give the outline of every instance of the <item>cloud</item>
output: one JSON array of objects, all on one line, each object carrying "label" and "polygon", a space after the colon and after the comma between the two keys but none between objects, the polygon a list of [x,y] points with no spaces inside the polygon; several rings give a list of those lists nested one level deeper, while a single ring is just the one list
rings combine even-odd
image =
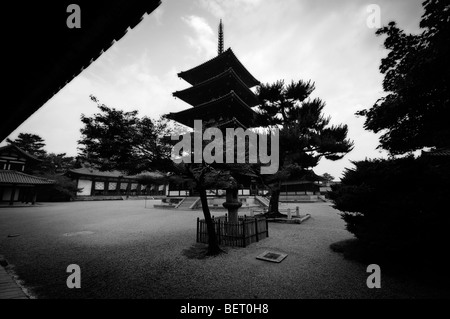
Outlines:
[{"label": "cloud", "polygon": [[199,5],[208,11],[216,17],[220,18],[225,16],[225,11],[221,4],[216,1],[203,0],[199,0],[201,1],[198,1]]},{"label": "cloud", "polygon": [[160,26],[163,24],[163,17],[165,12],[164,7],[160,6],[158,8],[151,13],[150,17],[154,19],[155,19],[157,25]]},{"label": "cloud", "polygon": [[198,3],[199,5],[208,11],[217,18],[223,18],[227,17],[229,18],[235,15],[239,15],[243,13],[247,13],[252,10],[260,4],[261,4],[262,0],[199,0]]},{"label": "cloud", "polygon": [[[349,124],[349,137],[355,141],[355,149],[342,160],[334,162],[322,160],[315,171],[320,174],[327,172],[339,178],[344,167],[352,167],[350,161],[382,156],[376,148],[379,136],[363,129],[364,119],[353,116],[356,110],[370,108],[383,93],[381,82],[383,78],[378,69],[381,59],[387,54],[382,45],[383,38],[377,38],[366,24],[367,15],[366,7],[370,2],[355,0],[330,1],[324,0],[184,0],[168,0],[153,13],[111,48],[37,112],[14,133],[29,132],[41,135],[46,140],[48,151],[75,154],[77,145],[76,140],[80,138],[81,112],[89,116],[97,111],[96,105],[90,101],[89,95],[93,94],[109,106],[126,110],[138,109],[140,114],[155,117],[170,112],[175,112],[190,108],[188,104],[172,97],[172,92],[187,88],[188,84],[175,76],[179,71],[189,69],[217,55],[217,26],[221,17],[225,26],[225,48],[231,47],[245,67],[259,80],[265,83],[281,79],[289,80],[310,79],[316,82],[314,97],[321,97],[326,103],[325,114],[331,116],[333,124]],[[392,2],[381,0],[382,25],[394,19],[402,26],[414,32],[422,13],[421,0],[400,0]],[[165,28],[158,27],[162,22]]]},{"label": "cloud", "polygon": [[188,40],[190,45],[196,49],[198,54],[202,54],[208,57],[213,56],[216,51],[216,46],[215,33],[211,27],[204,18],[193,15],[189,15],[191,16],[182,17],[182,20],[194,31],[195,35],[194,37],[190,36],[185,36]]},{"label": "cloud", "polygon": [[155,74],[154,66],[157,62],[152,60],[148,52],[146,51],[140,55],[133,59],[131,63],[125,64],[114,73],[109,80],[109,85],[100,87],[96,93],[101,101],[117,108],[128,110],[137,109],[141,116],[144,115],[155,118],[171,109],[170,105],[173,104],[172,92],[179,89],[180,84],[176,76],[176,72],[172,69],[168,72],[164,74]]},{"label": "cloud", "polygon": [[176,76],[176,72],[173,68],[165,74],[156,75],[153,69],[154,63],[146,51],[131,59],[131,63],[124,63],[117,51],[112,50],[103,56],[93,65],[71,82],[11,134],[10,138],[14,139],[20,132],[39,134],[46,142],[48,152],[60,153],[64,152],[72,156],[77,154],[77,140],[81,137],[80,130],[82,126],[80,119],[81,113],[90,116],[99,111],[95,104],[90,100],[89,95],[93,94],[103,103],[108,106],[127,111],[138,110],[140,116],[148,116],[156,119],[161,115],[178,108],[180,110],[186,106],[178,106],[171,93],[179,89],[180,83]]}]

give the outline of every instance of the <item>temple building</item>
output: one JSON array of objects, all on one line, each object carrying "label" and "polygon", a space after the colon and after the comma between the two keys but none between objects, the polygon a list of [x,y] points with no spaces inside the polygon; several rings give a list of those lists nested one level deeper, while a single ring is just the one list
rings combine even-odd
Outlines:
[{"label": "temple building", "polygon": [[[168,191],[167,185],[143,185],[138,176],[129,176],[119,171],[101,171],[93,168],[86,167],[71,169],[64,174],[76,182],[77,190],[76,200],[120,200],[124,198],[130,198],[142,196],[164,196]],[[158,177],[162,174],[158,172],[147,172],[139,175],[150,175]]]},{"label": "temple building", "polygon": [[28,164],[33,164],[41,161],[40,160],[16,146],[11,144],[0,148],[0,204],[14,205],[14,203],[21,202],[35,204],[39,188],[53,185],[55,181],[44,178],[31,175],[25,173]]},{"label": "temple building", "polygon": [[300,178],[289,178],[288,180],[281,182],[280,197],[280,201],[286,201],[284,202],[293,201],[295,202],[300,201],[304,201],[306,202],[319,200],[319,196],[324,195],[327,191],[331,190],[330,183],[327,183],[325,178],[316,174],[313,170],[309,170],[305,175]]}]

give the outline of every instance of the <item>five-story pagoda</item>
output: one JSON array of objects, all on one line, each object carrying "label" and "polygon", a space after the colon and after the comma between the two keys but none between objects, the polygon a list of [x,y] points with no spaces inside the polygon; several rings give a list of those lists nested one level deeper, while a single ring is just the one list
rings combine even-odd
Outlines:
[{"label": "five-story pagoda", "polygon": [[[167,117],[194,129],[194,120],[202,120],[202,129],[210,127],[217,127],[223,131],[227,128],[233,128],[242,127],[244,130],[253,126],[257,115],[252,109],[258,102],[256,95],[250,89],[260,83],[241,63],[230,48],[224,51],[223,46],[223,26],[221,20],[219,26],[219,36],[218,55],[210,60],[184,72],[180,72],[178,76],[193,85],[185,90],[174,92],[173,95],[193,106],[191,108],[175,113],[169,113]],[[222,205],[229,210],[229,219],[237,221],[238,217],[237,211],[242,204],[238,200],[238,190],[234,188],[226,189],[226,202]]]},{"label": "five-story pagoda", "polygon": [[194,120],[202,120],[203,127],[234,127],[239,126],[247,129],[253,125],[256,114],[251,108],[257,104],[257,99],[251,88],[261,83],[253,77],[237,58],[231,49],[223,50],[223,27],[221,21],[219,27],[219,42],[218,55],[210,60],[189,70],[179,73],[178,76],[192,85],[191,87],[181,91],[174,92],[173,95],[193,106],[193,107],[177,113],[170,113],[167,117],[192,128],[194,127]]}]

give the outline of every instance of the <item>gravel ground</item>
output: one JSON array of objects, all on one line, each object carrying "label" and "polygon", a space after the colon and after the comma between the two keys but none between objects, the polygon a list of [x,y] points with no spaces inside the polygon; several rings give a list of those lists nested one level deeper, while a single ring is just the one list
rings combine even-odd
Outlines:
[{"label": "gravel ground", "polygon": [[[195,244],[196,218],[202,216],[201,211],[166,210],[150,208],[154,202],[148,201],[145,209],[143,200],[124,201],[82,202],[42,204],[36,207],[0,208],[0,254],[8,260],[27,288],[40,298],[268,298],[296,299],[301,298],[432,298],[444,296],[444,292],[435,290],[417,283],[396,278],[382,272],[381,289],[369,289],[366,285],[366,265],[347,260],[330,250],[329,245],[335,242],[352,238],[336,211],[327,203],[312,203],[290,204],[291,208],[299,205],[302,214],[309,213],[312,217],[301,225],[269,223],[269,237],[246,248],[224,248],[228,253],[213,258],[197,259],[190,256],[200,246]],[[68,289],[66,285],[67,276],[66,269],[69,264],[78,264],[81,268],[81,289]],[[266,250],[272,250],[288,254],[287,258],[279,264],[261,261],[254,258]],[[217,216],[224,212],[212,212]],[[20,235],[15,238],[7,235]]]}]

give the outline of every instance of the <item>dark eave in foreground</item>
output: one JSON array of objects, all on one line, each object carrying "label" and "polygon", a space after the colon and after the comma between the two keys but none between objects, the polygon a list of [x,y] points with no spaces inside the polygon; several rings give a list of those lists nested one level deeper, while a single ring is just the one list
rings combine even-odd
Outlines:
[{"label": "dark eave in foreground", "polygon": [[[129,28],[134,28],[141,20],[144,15],[152,12],[161,4],[160,0],[80,0],[75,2],[67,0],[50,1],[9,1],[2,4],[4,31],[2,35],[3,58],[4,64],[3,77],[7,83],[5,91],[8,98],[4,103],[0,120],[0,141],[4,139],[31,115],[36,111],[84,69],[86,68],[114,43],[123,37]],[[66,22],[71,13],[67,13],[67,7],[73,3],[78,4],[81,10],[81,29],[68,29]]]}]

